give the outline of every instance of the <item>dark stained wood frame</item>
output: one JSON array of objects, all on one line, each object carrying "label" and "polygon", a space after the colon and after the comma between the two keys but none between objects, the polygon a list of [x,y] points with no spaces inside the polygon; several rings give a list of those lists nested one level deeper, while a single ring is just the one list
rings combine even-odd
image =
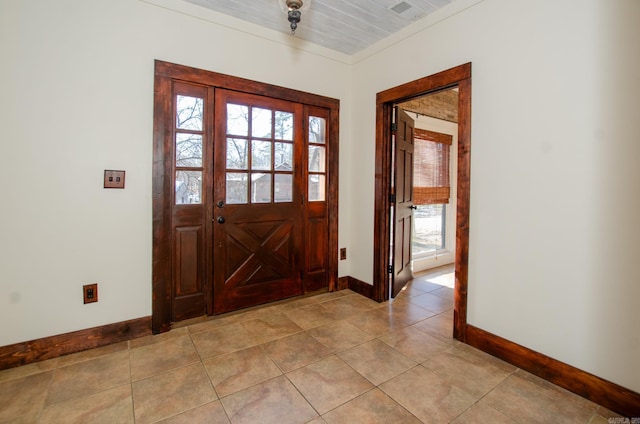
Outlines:
[{"label": "dark stained wood frame", "polygon": [[390,207],[389,196],[391,184],[391,115],[394,104],[427,94],[449,88],[458,87],[459,91],[458,134],[458,159],[455,275],[454,338],[464,342],[466,337],[469,229],[471,114],[471,62],[451,69],[380,92],[376,97],[376,138],[374,236],[374,253],[373,296],[376,301],[386,301],[389,297],[389,278],[388,271],[390,247],[390,220],[389,213]]},{"label": "dark stained wood frame", "polygon": [[[167,144],[173,141],[166,135],[172,132],[171,121],[160,118],[171,115],[171,91],[173,81],[181,81],[265,96],[329,109],[329,152],[327,176],[328,180],[328,266],[329,274],[328,289],[333,292],[338,286],[338,171],[339,145],[339,100],[314,94],[176,64],[155,60],[154,102],[153,157],[153,192],[152,196],[153,210],[152,309],[152,330],[154,334],[170,330],[172,321],[171,312],[171,233],[170,229],[171,209],[171,197],[165,194],[171,192],[171,159]],[[208,255],[206,269],[212,269],[212,255]],[[213,313],[211,301],[207,300],[208,314]],[[212,293],[212,288],[206,288],[205,293]]]}]

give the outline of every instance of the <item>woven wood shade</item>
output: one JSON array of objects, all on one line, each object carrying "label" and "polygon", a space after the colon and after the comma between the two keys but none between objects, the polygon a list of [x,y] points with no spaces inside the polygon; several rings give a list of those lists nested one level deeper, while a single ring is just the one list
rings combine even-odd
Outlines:
[{"label": "woven wood shade", "polygon": [[448,203],[450,196],[450,183],[449,172],[450,148],[453,136],[416,128],[414,132],[414,178],[413,197],[415,205],[440,204]]}]

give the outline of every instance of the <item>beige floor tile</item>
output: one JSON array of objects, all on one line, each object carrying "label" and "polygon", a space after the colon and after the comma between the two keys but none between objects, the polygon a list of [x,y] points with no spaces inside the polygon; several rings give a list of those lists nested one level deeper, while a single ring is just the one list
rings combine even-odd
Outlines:
[{"label": "beige floor tile", "polygon": [[170,338],[159,342],[133,349],[131,349],[131,380],[135,381],[173,369],[181,367],[198,362],[200,359],[197,353],[190,337],[186,335],[178,338]]},{"label": "beige floor tile", "polygon": [[[604,407],[600,405],[597,405],[595,411],[596,409],[596,414],[602,417],[611,418],[619,418],[623,417],[619,414]],[[517,372],[519,373],[523,370],[519,370]]]},{"label": "beige floor tile", "polygon": [[271,305],[268,304],[263,306],[251,308],[236,314],[235,315],[238,322],[242,322],[265,318],[274,315],[282,313],[285,308],[281,304],[277,304]]},{"label": "beige floor tile", "polygon": [[223,397],[246,388],[278,376],[283,374],[275,363],[268,357],[261,347],[255,346],[244,350],[223,355],[218,356],[205,361],[204,364],[216,391],[219,397]]},{"label": "beige floor tile", "polygon": [[411,327],[409,327],[395,331],[379,338],[379,340],[387,344],[411,359],[416,362],[421,363],[439,353],[451,348],[450,344],[444,342],[437,338]]},{"label": "beige floor tile", "polygon": [[348,289],[344,289],[346,290],[343,290],[332,292],[323,293],[316,296],[314,296],[314,300],[318,303],[339,298],[356,294],[354,291]]},{"label": "beige floor tile", "polygon": [[44,405],[48,389],[53,378],[54,370],[40,373],[0,382],[0,422],[5,423],[20,422],[34,422]]},{"label": "beige floor tile", "polygon": [[[516,369],[515,374],[519,377],[532,383],[539,386],[550,393],[556,392],[561,398],[570,400],[597,412],[606,411],[606,408],[601,407],[593,402],[587,399],[565,389],[530,373],[521,369]],[[465,348],[479,353],[477,354],[485,355],[499,362],[500,360],[466,345],[462,345],[458,348]]]},{"label": "beige floor tile", "polygon": [[132,349],[163,342],[174,339],[189,335],[188,328],[184,327],[182,328],[175,328],[170,331],[159,334],[146,336],[134,339],[129,341],[129,345],[130,349]]},{"label": "beige floor tile", "polygon": [[446,423],[458,416],[476,402],[478,398],[450,383],[422,366],[418,366],[381,385],[380,389],[418,418],[426,423]]},{"label": "beige floor tile", "polygon": [[610,424],[616,421],[612,421],[608,418],[612,418],[610,417],[606,418],[598,414],[595,414],[590,420],[587,424]]},{"label": "beige floor tile", "polygon": [[586,423],[595,413],[594,408],[577,402],[572,395],[564,394],[557,390],[543,387],[516,374],[512,374],[501,383],[483,399],[486,404],[519,422],[538,423],[560,422],[565,423]]},{"label": "beige floor tile", "polygon": [[149,423],[170,417],[210,402],[217,398],[206,371],[200,362],[137,381],[132,384],[135,420],[137,424]]},{"label": "beige floor tile", "polygon": [[76,423],[79,424],[90,423],[95,424],[130,423],[134,423],[133,406],[130,383],[86,397],[78,398],[54,404],[45,408],[38,422],[40,424]]},{"label": "beige floor tile", "polygon": [[[428,281],[421,277],[419,277],[409,282],[407,290],[417,290],[424,293],[428,293],[438,289],[442,288],[442,285],[441,285]],[[414,295],[410,297],[415,297]]]},{"label": "beige floor tile", "polygon": [[436,315],[436,313],[425,309],[408,301],[406,302],[394,302],[387,303],[387,307],[380,308],[392,321],[394,329],[404,328]]},{"label": "beige floor tile", "polygon": [[490,361],[475,357],[473,361],[465,359],[464,355],[456,354],[456,347],[448,351],[442,352],[434,356],[423,363],[423,366],[439,375],[449,382],[463,389],[477,397],[483,396],[490,391],[511,374],[513,370],[507,371],[495,365]]},{"label": "beige floor tile", "polygon": [[[406,298],[421,295],[429,291],[422,290],[417,286],[419,285],[412,282],[410,282],[402,289],[400,293],[396,296],[394,300],[405,300]],[[434,286],[431,290],[437,289]]]},{"label": "beige floor tile", "polygon": [[82,362],[115,353],[129,350],[128,349],[128,342],[121,342],[80,352],[60,357],[55,367],[62,367]]},{"label": "beige floor tile", "polygon": [[358,294],[354,294],[323,302],[320,304],[330,313],[335,320],[341,320],[350,318],[359,311],[364,311],[379,307],[379,304]]},{"label": "beige floor tile", "polygon": [[46,400],[46,405],[76,398],[89,396],[100,392],[130,383],[129,351],[122,351],[105,356],[56,369]]},{"label": "beige floor tile", "polygon": [[11,380],[37,374],[57,368],[58,358],[53,359],[47,360],[11,368],[0,370],[0,383],[4,381]]},{"label": "beige floor tile", "polygon": [[286,301],[281,304],[280,312],[287,313],[295,309],[315,304],[328,299],[321,297],[332,293],[327,292],[323,293],[319,293],[298,298],[293,299]]},{"label": "beige floor tile", "polygon": [[451,288],[447,287],[443,287],[430,292],[430,294],[431,294],[442,298],[448,302],[452,305],[453,305],[454,301],[454,290]]},{"label": "beige floor tile", "polygon": [[241,324],[242,326],[251,338],[259,343],[263,343],[303,331],[303,329],[285,315],[281,313],[272,315],[261,318],[243,322]]},{"label": "beige floor tile", "polygon": [[451,301],[435,295],[431,293],[426,293],[422,295],[409,298],[409,302],[417,305],[423,308],[438,314],[453,308],[453,302]]},{"label": "beige floor tile", "polygon": [[444,271],[433,274],[430,273],[428,277],[424,277],[424,280],[438,285],[442,287],[455,288],[455,276],[452,270],[442,270]]},{"label": "beige floor tile", "polygon": [[459,343],[453,338],[453,324],[452,319],[447,316],[447,314],[440,314],[421,321],[415,324],[411,327],[431,335],[440,339],[441,340],[450,344],[455,344]]},{"label": "beige floor tile", "polygon": [[157,422],[164,424],[231,424],[220,401],[216,400],[190,410],[167,419]]},{"label": "beige floor tile", "polygon": [[335,318],[333,314],[326,309],[320,303],[316,303],[287,311],[284,314],[303,329],[308,329],[329,323],[334,322]]},{"label": "beige floor tile", "polygon": [[192,324],[187,327],[190,334],[210,330],[234,323],[239,321],[236,315],[226,315],[228,316],[214,317],[199,323]]},{"label": "beige floor tile", "polygon": [[483,364],[488,363],[495,367],[501,371],[511,374],[512,373],[517,372],[518,368],[496,357],[490,355],[464,343],[458,343],[448,351],[472,363],[476,363]]},{"label": "beige floor tile", "polygon": [[287,374],[288,378],[321,415],[348,401],[373,388],[371,383],[355,371],[341,359],[335,356],[331,356]]},{"label": "beige floor tile", "polygon": [[414,416],[384,393],[377,388],[371,390],[360,396],[327,413],[323,417],[328,424],[346,424],[357,423],[380,424],[400,423],[405,424],[418,424],[421,422]]},{"label": "beige floor tile", "polygon": [[483,423],[492,424],[517,424],[517,422],[505,415],[480,401],[468,409],[451,423],[454,424]]},{"label": "beige floor tile", "polygon": [[263,344],[262,346],[264,350],[283,372],[288,372],[317,361],[331,354],[330,350],[307,333],[302,332]]},{"label": "beige floor tile", "polygon": [[223,405],[233,424],[297,424],[307,423],[319,415],[296,389],[286,377],[282,376],[230,395],[221,399]]},{"label": "beige floor tile", "polygon": [[259,340],[252,338],[241,323],[235,323],[205,331],[197,332],[191,336],[198,353],[202,359],[205,359],[220,355],[245,349],[259,344]]},{"label": "beige floor tile", "polygon": [[393,317],[385,313],[385,311],[380,309],[373,309],[357,313],[346,321],[355,326],[368,334],[377,337],[391,332],[397,325],[397,324]]},{"label": "beige floor tile", "polygon": [[337,354],[343,360],[363,376],[373,383],[374,385],[378,385],[400,374],[417,365],[417,363],[402,354],[388,345],[378,340],[373,340]]},{"label": "beige floor tile", "polygon": [[352,347],[374,338],[375,337],[359,329],[352,324],[344,321],[338,321],[333,323],[327,324],[307,330],[310,335],[327,347],[333,352],[338,352]]}]

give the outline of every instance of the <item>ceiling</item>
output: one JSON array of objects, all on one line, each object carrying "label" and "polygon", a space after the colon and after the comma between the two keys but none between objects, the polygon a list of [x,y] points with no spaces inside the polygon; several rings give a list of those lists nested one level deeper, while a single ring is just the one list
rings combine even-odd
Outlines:
[{"label": "ceiling", "polygon": [[[395,33],[456,0],[311,0],[311,2],[304,0],[305,4],[301,19],[294,37],[349,55],[354,54]],[[285,10],[281,7],[280,0],[184,0],[191,3],[283,33],[290,34],[289,24]]]}]

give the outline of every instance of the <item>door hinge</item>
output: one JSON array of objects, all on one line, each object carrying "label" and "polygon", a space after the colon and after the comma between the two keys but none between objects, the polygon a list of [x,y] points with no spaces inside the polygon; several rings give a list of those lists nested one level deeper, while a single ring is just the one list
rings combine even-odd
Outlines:
[{"label": "door hinge", "polygon": [[391,123],[391,131],[395,133],[397,130],[397,124],[395,123]]},{"label": "door hinge", "polygon": [[389,202],[393,204],[395,204],[396,200],[396,198],[395,194],[390,194],[389,197]]},{"label": "door hinge", "polygon": [[393,265],[389,264],[387,268],[387,270],[389,274],[393,274]]}]

